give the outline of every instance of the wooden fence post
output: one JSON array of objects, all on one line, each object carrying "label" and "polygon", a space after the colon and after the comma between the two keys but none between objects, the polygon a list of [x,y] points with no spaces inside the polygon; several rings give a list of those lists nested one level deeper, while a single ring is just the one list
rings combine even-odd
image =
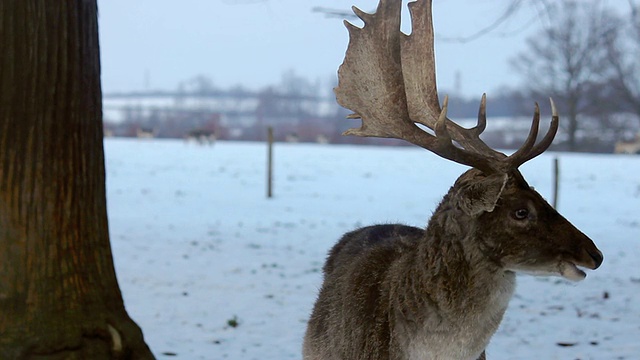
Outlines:
[{"label": "wooden fence post", "polygon": [[554,209],[558,210],[557,209],[558,203],[559,181],[559,161],[558,157],[554,157],[553,174],[553,179],[554,183],[553,192],[553,202],[552,202]]},{"label": "wooden fence post", "polygon": [[267,157],[267,197],[271,199],[273,195],[272,190],[273,168],[273,144],[274,140],[273,135],[273,129],[270,125],[267,130],[268,153]]}]

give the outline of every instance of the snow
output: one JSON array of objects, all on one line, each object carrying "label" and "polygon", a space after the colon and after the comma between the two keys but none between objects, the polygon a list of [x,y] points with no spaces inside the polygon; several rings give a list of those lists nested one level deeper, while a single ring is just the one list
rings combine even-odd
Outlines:
[{"label": "snow", "polygon": [[[198,146],[175,140],[109,139],[105,141],[108,207],[112,247],[117,274],[129,314],[142,328],[147,342],[158,359],[300,359],[303,333],[322,279],[320,270],[328,250],[343,233],[366,224],[397,222],[423,227],[440,199],[465,168],[416,148],[275,144],[274,198],[266,199],[266,144],[219,142],[214,146]],[[519,276],[517,292],[487,351],[489,359],[640,359],[640,157],[552,153],[542,155],[520,168],[527,179],[543,196],[551,197],[553,156],[560,159],[561,176],[559,211],[594,240],[605,256],[604,264],[577,284],[557,278]]]}]

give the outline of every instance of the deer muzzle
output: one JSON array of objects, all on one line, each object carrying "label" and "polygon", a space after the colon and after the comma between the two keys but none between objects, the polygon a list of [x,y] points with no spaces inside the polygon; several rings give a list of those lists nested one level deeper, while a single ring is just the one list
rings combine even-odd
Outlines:
[{"label": "deer muzzle", "polygon": [[602,252],[598,250],[591,240],[585,236],[585,240],[588,242],[581,250],[575,261],[570,261],[564,260],[559,263],[558,269],[561,276],[573,281],[581,281],[586,277],[586,273],[578,267],[582,267],[594,270],[598,268],[603,263],[603,256]]}]

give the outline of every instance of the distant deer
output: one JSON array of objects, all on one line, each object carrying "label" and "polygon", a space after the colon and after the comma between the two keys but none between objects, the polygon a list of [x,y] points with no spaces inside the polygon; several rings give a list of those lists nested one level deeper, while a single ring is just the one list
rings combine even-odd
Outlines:
[{"label": "distant deer", "polygon": [[156,130],[154,128],[150,127],[139,127],[136,132],[137,139],[138,138],[155,138],[156,134]]},{"label": "distant deer", "polygon": [[[378,225],[362,228],[345,234],[331,250],[324,266],[324,281],[309,321],[304,341],[303,356],[305,360],[402,360],[445,359],[466,360],[485,359],[485,349],[500,323],[515,288],[515,272],[560,276],[573,281],[583,280],[586,275],[579,267],[597,269],[604,257],[590,239],[566,220],[529,186],[518,170],[519,166],[544,152],[551,144],[558,128],[558,116],[552,100],[551,128],[536,145],[540,117],[537,103],[530,132],[522,147],[509,156],[490,148],[479,137],[486,125],[486,97],[482,97],[477,126],[467,130],[447,119],[447,98],[440,109],[436,87],[430,0],[420,0],[410,3],[413,29],[410,36],[400,33],[401,0],[381,0],[375,14],[367,14],[354,7],[354,11],[365,24],[361,29],[346,22],[351,39],[344,61],[339,70],[339,84],[335,91],[339,104],[356,112],[350,118],[362,118],[361,128],[349,130],[344,134],[403,139],[452,161],[473,167],[459,177],[434,212],[425,229],[402,225]],[[433,134],[421,129],[416,124],[429,128]]]},{"label": "distant deer", "polygon": [[216,138],[214,130],[202,129],[193,129],[187,133],[185,137],[187,141],[192,141],[192,140],[201,145],[207,144],[208,145],[214,145]]},{"label": "distant deer", "polygon": [[615,144],[614,153],[619,154],[640,154],[640,132],[635,137],[635,138],[629,141],[620,141]]}]

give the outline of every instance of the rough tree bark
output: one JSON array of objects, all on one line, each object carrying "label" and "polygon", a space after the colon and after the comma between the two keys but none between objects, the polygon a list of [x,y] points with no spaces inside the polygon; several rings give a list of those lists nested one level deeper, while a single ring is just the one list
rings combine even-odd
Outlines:
[{"label": "rough tree bark", "polygon": [[0,359],[154,359],[139,329],[126,312],[114,271],[107,224],[101,100],[100,69],[96,1],[0,0]]}]

